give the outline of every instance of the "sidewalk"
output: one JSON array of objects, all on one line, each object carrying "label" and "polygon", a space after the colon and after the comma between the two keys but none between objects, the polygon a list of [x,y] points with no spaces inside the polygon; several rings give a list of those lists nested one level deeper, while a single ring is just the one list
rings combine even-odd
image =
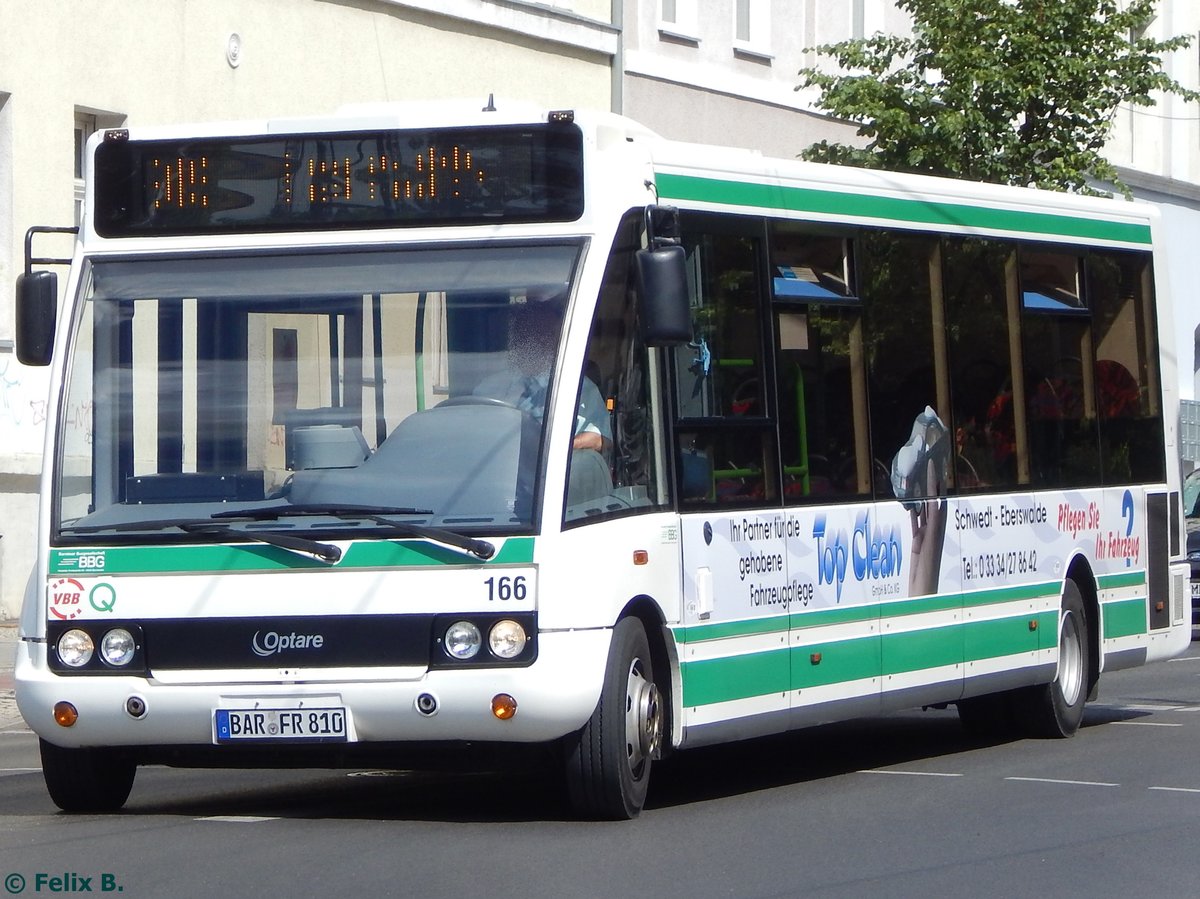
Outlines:
[{"label": "sidewalk", "polygon": [[17,641],[17,626],[15,621],[0,621],[0,733],[27,729],[25,723],[18,712],[13,692],[13,670]]}]

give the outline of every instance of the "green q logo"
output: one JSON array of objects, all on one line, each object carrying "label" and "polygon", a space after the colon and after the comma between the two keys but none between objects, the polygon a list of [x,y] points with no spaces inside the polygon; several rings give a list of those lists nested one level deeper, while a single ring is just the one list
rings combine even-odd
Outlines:
[{"label": "green q logo", "polygon": [[116,601],[116,595],[115,590],[110,584],[104,583],[100,583],[93,587],[89,594],[89,602],[93,609],[100,612],[109,612],[113,611]]}]

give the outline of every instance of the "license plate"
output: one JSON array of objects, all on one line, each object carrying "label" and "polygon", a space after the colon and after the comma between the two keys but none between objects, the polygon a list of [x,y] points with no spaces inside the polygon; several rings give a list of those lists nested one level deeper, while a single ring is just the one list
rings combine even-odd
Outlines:
[{"label": "license plate", "polygon": [[1191,596],[1193,600],[1200,600],[1200,581],[1193,581],[1191,584]]},{"label": "license plate", "polygon": [[215,715],[217,743],[260,742],[347,742],[347,712],[341,707],[322,708],[262,709],[217,709]]}]

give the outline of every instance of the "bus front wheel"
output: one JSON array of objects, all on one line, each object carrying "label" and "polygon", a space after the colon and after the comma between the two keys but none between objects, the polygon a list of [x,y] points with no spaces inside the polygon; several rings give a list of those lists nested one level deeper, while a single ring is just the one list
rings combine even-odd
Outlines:
[{"label": "bus front wheel", "polygon": [[60,747],[40,739],[40,753],[44,779],[51,799],[63,811],[77,813],[96,813],[116,811],[122,807],[130,794],[136,773],[136,763],[108,750],[96,749],[70,749]]},{"label": "bus front wheel", "polygon": [[642,623],[637,618],[624,618],[614,628],[601,697],[590,719],[580,731],[568,738],[565,748],[567,783],[572,809],[583,816],[617,820],[635,818],[642,809],[647,793],[653,760],[660,753],[664,718],[661,694],[655,682],[648,641]]}]

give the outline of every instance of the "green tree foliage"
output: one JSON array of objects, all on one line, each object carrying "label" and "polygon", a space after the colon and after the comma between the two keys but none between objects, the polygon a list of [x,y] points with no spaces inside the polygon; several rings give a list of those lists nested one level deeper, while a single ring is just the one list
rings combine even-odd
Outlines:
[{"label": "green tree foliage", "polygon": [[821,91],[816,105],[834,116],[859,124],[859,136],[870,139],[865,149],[823,141],[802,152],[803,159],[950,176],[981,181],[1090,192],[1089,182],[1109,182],[1124,190],[1113,167],[1101,154],[1119,103],[1152,107],[1154,91],[1175,93],[1195,102],[1200,95],[1179,85],[1162,71],[1162,54],[1190,46],[1190,35],[1159,41],[1143,35],[1153,18],[1156,0],[1130,0],[1122,10],[1114,0],[897,0],[897,6],[913,17],[913,38],[882,35],[816,47],[815,52],[833,59],[841,70],[835,75],[810,67],[801,70],[799,89],[815,87]]}]

